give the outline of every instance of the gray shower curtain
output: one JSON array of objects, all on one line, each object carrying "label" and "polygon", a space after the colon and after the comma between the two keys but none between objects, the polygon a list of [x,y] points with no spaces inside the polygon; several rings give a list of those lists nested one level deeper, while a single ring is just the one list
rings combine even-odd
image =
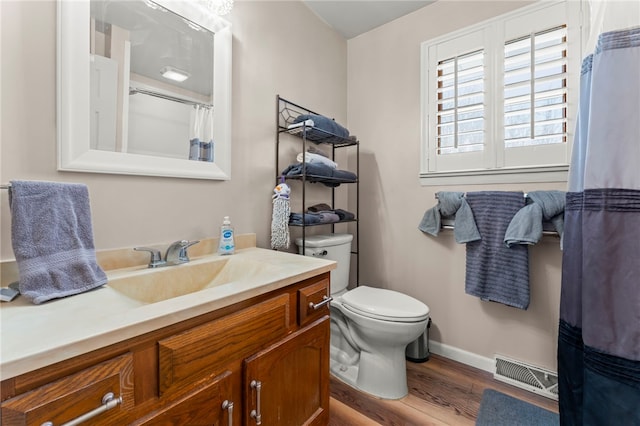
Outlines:
[{"label": "gray shower curtain", "polygon": [[559,399],[561,425],[640,425],[640,27],[600,34],[595,52],[583,61],[579,111],[566,202],[561,300],[558,345]]}]

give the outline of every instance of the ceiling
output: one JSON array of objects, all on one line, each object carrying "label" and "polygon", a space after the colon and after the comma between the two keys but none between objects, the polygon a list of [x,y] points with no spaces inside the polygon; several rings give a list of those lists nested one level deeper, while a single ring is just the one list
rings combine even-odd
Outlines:
[{"label": "ceiling", "polygon": [[324,21],[347,39],[350,39],[384,24],[385,24],[434,2],[436,0],[303,0],[308,7]]}]

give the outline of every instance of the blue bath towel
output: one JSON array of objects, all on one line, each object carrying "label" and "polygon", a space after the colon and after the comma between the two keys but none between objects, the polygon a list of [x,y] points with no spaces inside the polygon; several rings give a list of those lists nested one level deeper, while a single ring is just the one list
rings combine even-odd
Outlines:
[{"label": "blue bath towel", "polygon": [[19,272],[19,292],[33,303],[39,304],[54,298],[59,298],[84,292],[106,284],[107,276],[97,263],[95,256],[88,190],[85,185],[48,182],[26,181],[12,181],[9,196],[11,215],[12,244]]},{"label": "blue bath towel", "polygon": [[513,217],[525,204],[524,194],[520,192],[483,191],[467,193],[466,198],[473,212],[476,224],[481,235],[481,240],[467,243],[466,248],[466,268],[465,293],[479,297],[483,300],[497,302],[522,309],[527,309],[529,302],[529,288],[528,245],[516,245],[510,248],[505,245],[503,240],[507,228]]}]

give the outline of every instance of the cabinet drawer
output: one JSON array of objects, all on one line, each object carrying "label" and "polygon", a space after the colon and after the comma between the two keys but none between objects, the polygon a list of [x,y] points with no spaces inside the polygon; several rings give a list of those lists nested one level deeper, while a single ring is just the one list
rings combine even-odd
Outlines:
[{"label": "cabinet drawer", "polygon": [[[35,425],[39,426],[47,422],[51,422],[55,425],[63,424],[91,412],[96,415],[91,418],[90,425],[110,425],[127,423],[127,417],[129,410],[134,406],[133,363],[131,354],[126,354],[86,369],[5,401],[2,405],[2,424],[6,426],[21,425]],[[112,392],[115,398],[122,398],[121,403],[103,404],[103,396]]]},{"label": "cabinet drawer", "polygon": [[253,306],[171,337],[159,341],[159,387],[162,394],[175,387],[179,389],[179,384],[187,380],[192,381],[213,374],[221,373],[228,363],[251,354],[268,344],[286,335],[292,328],[290,316],[290,298],[288,294],[283,294]]},{"label": "cabinet drawer", "polygon": [[328,278],[325,278],[310,285],[304,287],[298,290],[298,309],[299,325],[303,326],[325,315],[329,314],[328,302],[323,305],[313,308],[325,300],[329,295],[329,288],[330,283]]},{"label": "cabinet drawer", "polygon": [[193,425],[212,425],[229,424],[229,416],[232,412],[226,405],[222,406],[224,402],[231,403],[231,386],[230,382],[231,372],[226,371],[223,375],[207,380],[188,394],[177,399],[169,405],[134,422],[131,426],[154,426]]}]

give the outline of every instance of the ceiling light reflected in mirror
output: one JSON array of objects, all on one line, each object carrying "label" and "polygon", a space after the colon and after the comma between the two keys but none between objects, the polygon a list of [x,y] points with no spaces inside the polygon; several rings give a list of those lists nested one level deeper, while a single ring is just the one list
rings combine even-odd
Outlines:
[{"label": "ceiling light reflected in mirror", "polygon": [[164,78],[175,81],[180,82],[187,80],[191,75],[187,72],[170,66],[166,66],[161,69],[161,74]]}]

